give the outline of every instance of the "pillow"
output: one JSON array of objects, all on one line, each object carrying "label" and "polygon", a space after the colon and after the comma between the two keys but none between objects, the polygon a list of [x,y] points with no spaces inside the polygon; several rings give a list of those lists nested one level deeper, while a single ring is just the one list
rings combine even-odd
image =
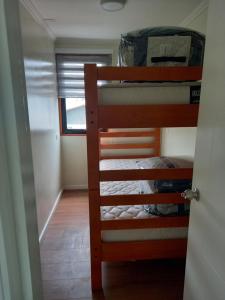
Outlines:
[{"label": "pillow", "polygon": [[193,167],[193,163],[189,160],[181,158],[167,157],[150,157],[152,158],[148,158],[135,161],[139,168],[145,169],[158,168],[169,168],[173,167],[184,168],[191,168]]},{"label": "pillow", "polygon": [[[138,167],[138,168],[143,169],[153,169],[160,168],[158,169],[166,168],[166,165],[163,159],[163,157],[151,157],[153,158],[149,158],[141,160],[136,162]],[[155,184],[156,181],[154,180],[149,180],[148,182],[152,191],[155,192],[157,192]]]},{"label": "pillow", "polygon": [[[151,158],[140,161],[137,162],[138,167],[143,169],[160,168],[187,168],[192,167],[192,163],[186,160],[178,158],[158,157]],[[153,192],[163,193],[182,192],[186,189],[191,188],[192,181],[186,179],[172,180],[168,180],[153,180],[149,181],[150,186]],[[189,204],[170,204],[155,204],[145,205],[145,209],[148,213],[159,216],[166,216],[189,215]]]},{"label": "pillow", "polygon": [[158,216],[184,216],[189,215],[190,207],[190,205],[188,204],[153,204],[149,205],[146,205],[144,210],[150,214]]}]

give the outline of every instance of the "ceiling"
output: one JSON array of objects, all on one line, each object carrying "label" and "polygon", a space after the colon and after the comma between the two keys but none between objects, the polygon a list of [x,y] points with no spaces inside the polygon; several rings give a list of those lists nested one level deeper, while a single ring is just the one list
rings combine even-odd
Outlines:
[{"label": "ceiling", "polygon": [[57,38],[63,37],[68,38],[118,39],[119,39],[121,33],[123,33],[151,26],[172,25],[178,25],[196,9],[203,1],[201,0],[127,0],[127,4],[123,10],[115,12],[107,12],[102,9],[100,5],[100,0],[30,0],[33,4],[41,17]]}]

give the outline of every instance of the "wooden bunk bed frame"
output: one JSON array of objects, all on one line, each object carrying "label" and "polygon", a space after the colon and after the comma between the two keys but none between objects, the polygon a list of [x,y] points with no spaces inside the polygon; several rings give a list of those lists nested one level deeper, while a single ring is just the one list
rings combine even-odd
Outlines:
[{"label": "wooden bunk bed frame", "polygon": [[[133,129],[132,131],[124,130],[122,131],[117,129],[112,131],[112,129],[108,129],[108,131],[99,131],[99,160],[110,159],[138,159],[147,158],[155,156],[160,156],[161,132],[160,128],[148,128],[150,129],[138,130]],[[142,150],[147,152],[144,154],[138,153],[134,154],[127,152],[130,150],[135,150],[133,151]],[[103,150],[110,150],[113,152],[109,154],[104,154]],[[115,153],[116,150],[121,151],[125,150],[125,154]],[[118,142],[118,138],[123,138],[123,143]],[[133,141],[125,142],[132,137]],[[147,138],[147,141],[142,140]]]},{"label": "wooden bunk bed frame", "polygon": [[186,253],[187,239],[177,239],[117,242],[104,242],[101,238],[101,230],[108,230],[177,227],[188,227],[188,216],[166,217],[161,217],[145,219],[101,220],[100,206],[172,203],[186,203],[179,193],[159,193],[153,194],[100,196],[100,181],[148,180],[155,179],[191,179],[193,170],[189,168],[161,169],[110,170],[101,171],[99,167],[100,153],[99,135],[108,135],[100,132],[102,128],[152,128],[175,127],[197,127],[198,105],[194,104],[176,104],[122,105],[99,105],[98,101],[97,80],[158,81],[182,81],[201,80],[202,67],[97,67],[93,64],[85,65],[85,86],[87,129],[88,178],[89,190],[90,245],[91,251],[91,274],[92,290],[102,289],[102,279],[101,262],[106,261],[121,261],[147,259],[172,258],[185,257]]}]

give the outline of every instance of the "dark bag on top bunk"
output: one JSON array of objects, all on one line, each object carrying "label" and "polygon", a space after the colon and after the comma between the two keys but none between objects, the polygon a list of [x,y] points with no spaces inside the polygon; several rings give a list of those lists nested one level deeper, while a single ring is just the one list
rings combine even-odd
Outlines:
[{"label": "dark bag on top bunk", "polygon": [[122,35],[121,38],[119,48],[119,65],[122,66],[201,66],[203,63],[205,40],[205,36],[199,32],[184,28],[178,27],[153,27],[127,33]]},{"label": "dark bag on top bunk", "polygon": [[[159,157],[154,157],[148,159],[137,162],[139,168],[145,169],[166,168],[187,168],[192,167],[192,163],[189,161],[177,158]],[[162,193],[173,193],[178,192],[180,193],[187,189],[191,188],[192,180],[180,179],[178,180],[153,180],[149,181],[149,183],[153,192]],[[189,214],[189,204],[176,204],[170,203],[172,204],[155,204],[145,205],[145,209],[148,213],[159,216],[183,216]]]}]

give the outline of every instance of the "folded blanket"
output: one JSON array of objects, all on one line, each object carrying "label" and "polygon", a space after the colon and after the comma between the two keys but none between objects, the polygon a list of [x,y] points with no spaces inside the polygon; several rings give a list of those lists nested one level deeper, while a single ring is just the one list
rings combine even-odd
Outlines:
[{"label": "folded blanket", "polygon": [[163,26],[161,27],[152,27],[130,32],[122,35],[121,38],[119,48],[119,65],[122,66],[201,66],[203,63],[205,40],[205,36],[199,32],[180,27]]}]

